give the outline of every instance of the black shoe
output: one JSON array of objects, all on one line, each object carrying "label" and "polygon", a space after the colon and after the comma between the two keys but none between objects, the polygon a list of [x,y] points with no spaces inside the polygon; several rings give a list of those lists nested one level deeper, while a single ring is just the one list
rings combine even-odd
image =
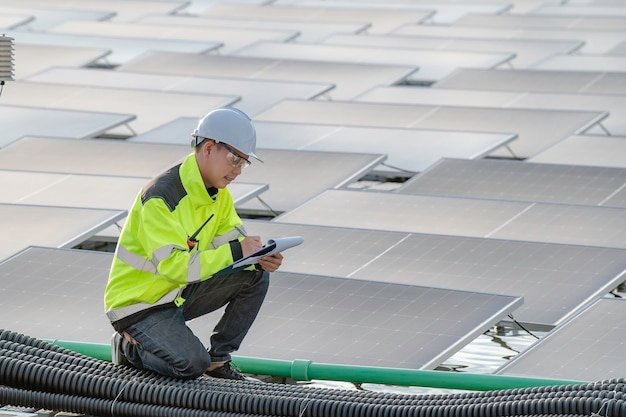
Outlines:
[{"label": "black shoe", "polygon": [[230,360],[222,365],[210,371],[206,371],[205,374],[206,375],[216,378],[236,380],[244,381],[248,379],[236,370],[230,366]]},{"label": "black shoe", "polygon": [[124,337],[120,334],[116,332],[113,335],[111,339],[112,357],[112,361],[114,364],[128,366],[132,366],[132,365],[125,356],[122,345],[124,341]]}]

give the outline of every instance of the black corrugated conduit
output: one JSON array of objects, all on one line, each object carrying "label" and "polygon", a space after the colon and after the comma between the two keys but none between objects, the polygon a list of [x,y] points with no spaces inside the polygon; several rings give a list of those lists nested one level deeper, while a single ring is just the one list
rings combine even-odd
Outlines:
[{"label": "black corrugated conduit", "polygon": [[52,344],[9,331],[0,331],[0,404],[41,408],[97,416],[147,416],[188,417],[202,416],[229,417],[242,416],[345,417],[404,417],[543,416],[589,416],[626,417],[626,384],[624,379],[609,380],[590,384],[566,385],[435,395],[411,395],[308,387],[300,385],[276,384],[222,380],[204,377],[189,381],[163,377],[147,371],[142,371],[82,355]]}]

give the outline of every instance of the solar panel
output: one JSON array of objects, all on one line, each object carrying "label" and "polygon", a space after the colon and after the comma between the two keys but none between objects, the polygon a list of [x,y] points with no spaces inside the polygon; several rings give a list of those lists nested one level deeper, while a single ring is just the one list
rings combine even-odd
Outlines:
[{"label": "solar panel", "polygon": [[424,172],[408,180],[397,189],[398,192],[410,194],[438,195],[543,202],[612,206],[620,204],[619,198],[614,198],[626,189],[626,169],[605,167],[589,167],[577,165],[537,164],[536,163],[487,159],[477,160],[451,159],[443,159]]},{"label": "solar panel", "polygon": [[257,214],[268,215],[268,208],[275,213],[287,211],[301,204],[325,189],[342,187],[359,179],[370,171],[384,160],[384,155],[376,154],[329,152],[259,149],[257,153],[265,163],[254,163],[241,174],[238,180],[243,181],[268,183],[269,191],[263,193],[263,203],[257,199],[238,205],[237,209],[243,214],[253,215]]},{"label": "solar panel", "polygon": [[50,8],[47,5],[41,8],[37,7],[20,7],[18,2],[11,6],[0,6],[0,12],[3,14],[18,14],[31,16],[32,18],[25,29],[36,31],[45,31],[51,27],[67,20],[77,20],[96,21],[109,19],[115,17],[115,12],[111,11],[89,10],[56,9]]},{"label": "solar panel", "polygon": [[[519,297],[504,296],[338,278],[277,272],[272,275],[270,289],[258,317],[238,353],[242,355],[283,360],[305,358],[318,363],[335,363],[353,365],[419,369],[433,369],[446,359],[522,303]],[[202,318],[192,322],[191,326],[204,341],[209,340],[215,320]]]},{"label": "solar panel", "polygon": [[[287,123],[254,121],[257,134],[257,146],[264,149],[310,150],[332,152],[345,152],[350,153],[357,149],[361,152],[387,154],[386,164],[374,167],[373,171],[381,173],[391,172],[398,176],[411,176],[414,172],[421,171],[443,157],[450,156],[462,158],[480,158],[515,139],[515,135],[491,133],[444,131],[419,129],[360,127],[296,123]],[[133,141],[160,143],[186,143],[187,139],[180,136],[179,132],[192,131],[198,122],[193,118],[180,118],[128,140]]]},{"label": "solar panel", "polygon": [[201,13],[200,16],[216,18],[222,17],[244,19],[264,19],[312,22],[349,22],[370,23],[368,33],[385,33],[404,24],[414,24],[422,22],[431,17],[434,13],[429,10],[402,10],[374,9],[355,7],[309,7],[305,9],[298,7],[272,5],[272,7],[248,5],[218,4]]},{"label": "solar panel", "polygon": [[[198,119],[194,117],[179,117],[147,131],[132,137],[126,139],[127,142],[141,142],[159,144],[168,144],[187,145],[191,138],[181,135],[181,132],[192,132],[197,127]],[[257,142],[259,139],[257,136]]]},{"label": "solar panel", "polygon": [[[615,18],[620,17],[624,17],[621,23],[626,24],[626,10],[621,3],[615,3],[615,5],[603,4],[590,4],[576,5],[568,4],[567,7],[541,6],[532,12],[535,14],[565,16],[572,16],[576,18],[580,16],[595,17],[599,19],[607,17]],[[601,21],[599,21],[596,29],[602,29]]]},{"label": "solar panel", "polygon": [[522,158],[533,156],[557,142],[571,135],[588,129],[608,116],[607,112],[561,110],[529,109],[515,109],[472,107],[415,105],[388,103],[365,103],[349,101],[307,101],[286,99],[256,116],[255,120],[282,122],[328,124],[379,127],[397,127],[444,130],[453,128],[457,130],[491,132],[504,132],[518,134],[516,140],[506,147],[492,152],[491,156],[511,157],[512,153],[517,157]]},{"label": "solar panel", "polygon": [[[417,368],[424,367],[433,368],[500,317],[521,304],[520,297],[505,296],[374,282],[369,282],[311,275],[276,272],[272,276],[268,295],[256,321],[237,354],[278,359],[310,359],[316,362]],[[0,264],[0,291],[7,302],[0,315],[6,328],[40,338],[107,343],[113,331],[103,312],[102,298],[112,257],[111,253],[31,247]],[[189,323],[200,338],[207,344],[219,311]]]},{"label": "solar panel", "polygon": [[626,35],[623,31],[599,30],[583,31],[565,28],[561,29],[555,25],[549,28],[521,27],[511,27],[504,22],[505,27],[491,27],[484,23],[488,19],[495,16],[471,16],[467,15],[449,25],[406,25],[394,31],[393,34],[399,34],[417,36],[468,38],[499,39],[530,39],[539,40],[543,39],[556,40],[574,40],[583,41],[584,45],[579,51],[588,54],[603,54],[626,39]]},{"label": "solar panel", "polygon": [[[66,139],[25,137],[0,150],[0,168],[38,172],[43,172],[140,177],[154,177],[184,159],[189,153],[189,145],[179,145],[133,142],[101,139],[85,141]],[[323,190],[343,186],[357,180],[384,160],[384,155],[376,154],[278,150],[264,149],[257,152],[265,162],[253,164],[239,176],[237,181],[268,184],[270,188],[264,194],[263,199],[275,212],[282,212],[298,205]],[[268,215],[268,207],[256,199],[242,204],[239,208],[244,211],[259,212],[264,215]]]},{"label": "solar panel", "polygon": [[213,108],[231,105],[240,99],[239,97],[223,95],[182,93],[105,87],[85,86],[66,84],[54,84],[25,81],[17,81],[11,84],[11,88],[3,91],[2,99],[5,104],[104,112],[113,112],[133,114],[137,117],[128,125],[133,129],[129,132],[128,127],[112,133],[128,136],[145,131],[180,116],[201,117]]},{"label": "solar panel", "polygon": [[45,0],[3,0],[3,6],[17,7],[35,9],[52,9],[60,11],[91,11],[98,10],[114,12],[116,21],[132,21],[146,14],[147,9],[150,13],[161,14],[168,14],[176,12],[183,9],[187,3],[177,0],[171,1],[151,0],[88,0],[77,2],[73,0],[59,0],[52,2]]},{"label": "solar panel", "polygon": [[0,204],[0,226],[4,235],[12,238],[0,240],[0,260],[12,255],[31,245],[41,245],[66,248],[75,246],[126,215],[125,210],[114,210],[62,207],[9,204]]},{"label": "solar panel", "polygon": [[613,72],[617,72],[621,73],[626,72],[626,57],[622,56],[596,55],[582,55],[580,56],[553,56],[535,65],[534,68],[543,70],[564,71],[575,70],[573,71]]},{"label": "solar panel", "polygon": [[614,55],[626,55],[626,41],[624,41],[609,51],[609,54]]},{"label": "solar panel", "polygon": [[[0,105],[0,124],[2,128],[2,135],[0,139],[0,148],[24,136],[30,136],[44,135],[52,137],[80,139],[98,136],[104,132],[132,121],[136,116],[128,114],[95,112],[75,110],[66,110],[50,108],[42,108]],[[28,120],[37,120],[37,123],[29,123]],[[12,88],[8,85],[7,89]]]},{"label": "solar panel", "polygon": [[517,91],[552,93],[576,93],[614,95],[626,94],[626,73],[572,71],[554,71],[533,69],[529,70],[522,69],[514,71],[467,69],[459,69],[455,73],[436,83],[433,88],[467,89]]},{"label": "solar panel", "polygon": [[561,28],[574,29],[578,31],[592,30],[593,31],[606,31],[611,30],[622,31],[626,23],[626,19],[614,13],[609,16],[594,16],[590,14],[578,14],[575,16],[567,16],[567,10],[576,10],[570,6],[566,7],[552,6],[542,5],[533,9],[531,13],[525,14],[505,14],[496,16],[483,14],[476,14],[476,16],[465,16],[459,19],[459,24],[478,25],[493,27],[524,28],[553,29],[556,27]]},{"label": "solar panel", "polygon": [[[0,28],[5,29],[13,29],[22,25],[25,25],[34,20],[33,16],[26,14],[9,14],[4,11],[0,18]],[[0,10],[4,10],[1,8],[0,6]]]},{"label": "solar panel", "polygon": [[41,172],[138,177],[154,177],[179,162],[191,152],[189,146],[160,144],[136,143],[111,139],[80,140],[64,138],[24,137],[0,150],[0,169]]},{"label": "solar panel", "polygon": [[148,180],[148,178],[68,174],[44,173],[21,171],[0,170],[0,181],[3,185],[0,202],[49,206],[95,208],[126,210],[130,208],[138,192]]},{"label": "solar panel", "polygon": [[416,67],[386,64],[381,65],[349,63],[315,62],[231,56],[225,56],[156,52],[150,52],[117,68],[118,71],[130,71],[150,73],[187,75],[209,77],[242,78],[283,81],[328,83],[336,85],[331,95],[335,99],[349,99],[376,85],[387,85],[399,82],[415,71]]},{"label": "solar panel", "polygon": [[339,33],[328,36],[322,42],[326,44],[362,46],[372,46],[390,48],[434,49],[439,50],[484,52],[504,51],[515,55],[506,65],[516,68],[527,68],[555,54],[569,54],[582,47],[583,42],[572,40],[554,40],[494,39],[437,38],[387,34],[365,36]]},{"label": "solar panel", "polygon": [[[442,7],[445,12],[449,6],[453,12],[467,13],[469,9],[478,12],[483,8],[484,12],[497,13],[496,10],[500,10],[503,12],[512,10],[516,13],[520,12],[525,13],[532,11],[538,6],[533,2],[515,2],[511,4],[494,4],[498,9],[491,9],[492,1],[478,3],[460,2],[456,0],[448,0],[433,2],[433,0],[388,0],[384,4],[376,0],[366,0],[342,1],[325,2],[324,0],[277,0],[272,4],[285,5],[294,3],[297,4],[305,2],[307,4],[316,4],[321,2],[331,4],[359,5],[365,7],[383,7],[399,9],[411,8],[436,9]],[[430,17],[428,21],[422,23],[427,23],[436,18],[436,15]]]},{"label": "solar panel", "polygon": [[[222,46],[221,42],[213,41],[199,41],[168,39],[117,37],[99,35],[54,33],[52,28],[44,31],[29,31],[25,28],[18,28],[10,33],[22,44],[39,45],[58,47],[73,47],[100,48],[111,51],[104,58],[90,64],[93,65],[117,65],[137,57],[150,50],[159,50],[194,53],[205,53],[216,50]],[[91,21],[92,25],[97,24]]]},{"label": "solar panel", "polygon": [[[53,66],[78,67],[89,65],[103,59],[110,53],[109,49],[68,46],[36,45],[23,44],[19,42],[19,35],[18,40],[14,45],[15,56],[19,58],[19,64],[15,66],[15,79],[20,80]],[[3,100],[5,93],[10,89],[6,88],[3,94]],[[34,105],[32,102],[26,105]]]},{"label": "solar panel", "polygon": [[48,30],[52,33],[58,33],[80,35],[93,35],[122,38],[122,39],[131,38],[162,40],[216,42],[223,43],[219,49],[220,53],[228,54],[259,40],[274,40],[280,42],[287,42],[297,37],[298,32],[275,30],[235,29],[181,25],[165,25],[134,22],[106,21],[95,24],[88,22],[72,21],[61,23]]},{"label": "solar panel", "polygon": [[380,103],[398,103],[424,105],[481,107],[513,108],[522,109],[553,109],[583,111],[605,111],[610,115],[599,124],[587,130],[586,134],[597,134],[626,135],[626,97],[614,95],[588,94],[574,93],[576,94],[498,91],[476,89],[455,89],[441,88],[421,89],[405,86],[394,86],[392,87],[376,87],[357,98],[358,101]]},{"label": "solar panel", "polygon": [[622,208],[480,199],[349,190],[327,190],[300,206],[280,216],[277,221],[285,222],[371,229],[506,239],[554,243],[559,243],[626,248],[623,236],[626,231],[626,209]]},{"label": "solar panel", "polygon": [[[297,250],[285,252],[281,270],[285,272],[319,274],[400,284],[464,290],[468,291],[522,296],[525,303],[513,313],[514,319],[531,327],[547,329],[557,326],[573,314],[606,294],[626,278],[626,251],[622,249],[508,240],[449,236],[323,226],[318,224],[302,224],[248,220],[244,224],[249,234],[258,235],[265,240],[275,237],[298,235],[304,237],[304,244]],[[418,213],[413,221],[420,221]],[[502,322],[512,322],[506,318]]]},{"label": "solar panel", "polygon": [[220,17],[214,18],[193,14],[195,15],[180,16],[170,15],[162,16],[148,15],[137,20],[140,22],[150,24],[179,25],[183,24],[197,26],[230,28],[243,29],[251,28],[256,29],[266,29],[290,31],[295,31],[299,32],[297,39],[298,42],[318,42],[333,33],[360,33],[367,30],[370,24],[365,22],[361,23],[357,22],[311,22],[287,20],[267,19],[252,18],[248,19]]},{"label": "solar panel", "polygon": [[508,375],[571,379],[582,378],[586,380],[603,380],[620,377],[626,373],[626,362],[623,357],[626,341],[624,337],[626,330],[624,319],[626,312],[626,300],[605,298],[599,300],[558,328],[548,334],[529,348],[515,357],[495,373],[502,375]]},{"label": "solar panel", "polygon": [[378,64],[412,65],[419,68],[417,72],[408,76],[406,81],[420,83],[432,83],[452,73],[455,69],[462,67],[491,69],[502,65],[515,57],[512,53],[464,51],[402,48],[397,47],[393,48],[360,46],[352,46],[311,43],[306,44],[293,42],[289,43],[264,41],[260,41],[235,51],[233,54],[237,56],[260,57],[270,57],[280,59],[293,59],[320,62],[350,62]]},{"label": "solar panel", "polygon": [[[285,82],[262,80],[252,80],[229,78],[213,78],[158,74],[136,73],[83,68],[52,68],[29,78],[29,81],[79,85],[175,92],[230,95],[242,97],[235,105],[251,117],[268,107],[285,98],[313,99],[326,93],[333,88],[332,84],[307,83],[303,82]],[[185,136],[183,140],[188,141],[189,137]],[[179,133],[174,138],[181,137]]]},{"label": "solar panel", "polygon": [[615,167],[626,168],[626,161],[623,157],[626,153],[626,137],[606,136],[591,136],[573,135],[556,144],[533,157],[528,159],[529,162],[556,164],[567,164]]},{"label": "solar panel", "polygon": [[508,4],[488,3],[451,2],[454,4],[444,2],[424,1],[387,1],[383,3],[374,1],[361,0],[353,1],[339,1],[335,0],[331,2],[323,0],[278,0],[272,3],[274,5],[285,6],[289,5],[309,7],[317,7],[354,8],[358,10],[364,9],[379,10],[402,10],[408,13],[415,10],[430,11],[435,12],[425,21],[420,24],[427,24],[434,23],[439,24],[452,23],[460,17],[468,13],[491,13],[495,14],[507,12],[512,6]]}]

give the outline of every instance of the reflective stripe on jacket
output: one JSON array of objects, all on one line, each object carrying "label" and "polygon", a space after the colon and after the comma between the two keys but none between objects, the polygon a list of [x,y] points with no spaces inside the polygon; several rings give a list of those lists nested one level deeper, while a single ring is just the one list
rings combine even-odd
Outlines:
[{"label": "reflective stripe on jacket", "polygon": [[[151,307],[173,302],[179,305],[184,301],[179,295],[187,284],[210,278],[214,273],[241,257],[240,234],[234,227],[243,224],[235,210],[232,197],[228,189],[208,189],[204,186],[195,157],[193,152],[181,163],[149,182],[138,195],[130,211],[120,236],[112,264],[104,298],[105,309],[110,320],[114,322]],[[200,229],[193,243],[187,241]]]}]

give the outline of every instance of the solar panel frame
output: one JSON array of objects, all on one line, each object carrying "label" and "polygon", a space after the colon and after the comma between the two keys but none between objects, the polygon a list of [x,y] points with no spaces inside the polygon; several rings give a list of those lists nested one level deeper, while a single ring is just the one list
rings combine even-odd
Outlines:
[{"label": "solar panel frame", "polygon": [[412,177],[395,190],[400,193],[465,197],[523,201],[626,207],[623,200],[620,204],[619,196],[626,187],[626,169],[606,167],[593,167],[574,165],[546,164],[491,159],[471,160],[444,158],[431,166],[419,175]]},{"label": "solar panel frame", "polygon": [[580,377],[584,380],[597,381],[619,378],[626,372],[626,363],[623,359],[624,346],[626,345],[624,322],[623,318],[626,311],[626,300],[603,298],[595,302],[541,339],[498,369],[495,374],[504,375],[575,379]]},{"label": "solar panel frame", "polygon": [[[52,66],[81,67],[96,63],[104,59],[111,53],[110,49],[67,46],[37,45],[22,44],[19,41],[14,44],[15,56],[19,57],[20,62],[15,69],[15,80],[25,79],[29,76],[35,74]],[[27,105],[32,105],[32,103],[27,103]]]},{"label": "solar panel frame", "polygon": [[31,245],[42,245],[63,248],[72,247],[86,240],[99,231],[114,223],[126,215],[126,210],[113,210],[29,205],[0,203],[0,226],[5,234],[14,238],[2,240],[0,248],[0,260],[10,256]]},{"label": "solar panel frame", "polygon": [[[304,357],[317,363],[334,363],[358,366],[372,366],[417,369],[433,369],[464,346],[522,303],[522,298],[432,288],[363,281],[322,276],[275,272],[271,278],[270,289],[258,317],[237,354],[281,360],[291,360]],[[193,321],[190,325],[202,340],[208,340],[212,332],[211,317],[203,317]]]},{"label": "solar panel frame", "polygon": [[[512,9],[517,13],[519,12],[524,13],[530,12],[538,6],[535,2],[515,2],[512,4],[501,5],[496,1],[498,8],[494,10],[489,8],[492,1],[483,2],[478,4],[461,2],[457,0],[443,0],[435,2],[432,0],[388,0],[384,5],[398,9],[409,8],[413,7],[418,8],[436,9],[439,5],[445,8],[449,6],[463,13],[467,12],[466,6],[477,13],[482,7],[488,7],[490,13],[496,13],[498,9],[503,13]],[[337,4],[356,5],[364,7],[384,7],[376,0],[354,0],[349,3],[341,1]],[[276,0],[273,4],[283,5],[296,4],[305,1],[305,0]],[[310,4],[317,4],[325,1],[321,0],[310,1],[306,0]],[[429,22],[437,16],[434,15],[424,24]]]},{"label": "solar panel frame", "polygon": [[[545,5],[538,8],[533,11],[533,14],[567,16],[579,17],[584,16],[588,18],[595,17],[599,19],[610,17],[615,18],[624,16],[624,22],[626,25],[626,10],[621,5],[617,6],[602,4],[598,5],[594,4],[590,4],[576,5],[568,4],[567,7],[558,7]],[[598,29],[602,29],[601,22],[599,22]]]},{"label": "solar panel frame", "polygon": [[[373,282],[357,281],[331,277],[277,272],[272,275],[269,292],[260,313],[237,354],[291,360],[305,358],[318,362],[389,366],[415,368],[434,367],[495,320],[521,304],[521,298]],[[64,250],[41,247],[30,247],[0,264],[0,280],[7,283],[0,290],[10,304],[0,314],[6,327],[33,337],[99,343],[107,343],[113,331],[102,309],[102,297],[113,253],[78,250]],[[221,310],[188,323],[204,343],[208,343],[216,319]],[[391,348],[380,340],[397,341]],[[460,315],[456,308],[465,310]]]},{"label": "solar panel frame", "polygon": [[71,0],[59,0],[54,2],[50,2],[46,0],[3,0],[3,5],[5,6],[38,9],[45,9],[63,11],[72,10],[76,12],[92,12],[96,10],[102,10],[106,12],[115,12],[115,21],[127,21],[131,22],[141,16],[145,15],[147,8],[153,13],[161,13],[165,14],[174,13],[184,9],[188,2],[180,0],[157,0],[153,1],[147,0],[87,0],[78,2]]},{"label": "solar panel frame", "polygon": [[298,32],[293,31],[275,30],[235,29],[182,25],[167,25],[151,24],[136,22],[104,21],[97,24],[79,21],[68,21],[50,28],[49,32],[53,33],[115,37],[124,39],[129,38],[206,42],[208,41],[223,44],[219,49],[219,53],[229,54],[261,39],[274,40],[278,42],[289,42],[297,37]]},{"label": "solar panel frame", "polygon": [[[26,25],[35,20],[34,16],[27,14],[23,14],[7,13],[3,12],[0,16],[0,28],[8,30],[14,29],[19,26]],[[2,10],[1,6],[0,10]]]},{"label": "solar panel frame", "polygon": [[247,113],[250,117],[285,98],[315,99],[327,93],[333,89],[335,85],[329,84],[298,82],[285,82],[262,80],[227,78],[217,78],[113,71],[103,71],[99,69],[79,68],[52,68],[28,78],[29,81],[49,83],[134,89],[175,92],[184,93],[235,96],[240,97],[236,104],[237,108]]},{"label": "solar panel frame", "polygon": [[270,217],[273,213],[285,212],[303,203],[324,189],[344,187],[362,177],[385,160],[385,155],[379,154],[282,150],[278,149],[258,149],[256,154],[263,159],[265,163],[253,163],[237,178],[242,181],[256,181],[269,184],[269,189],[263,195],[262,200],[251,200],[237,206],[238,211],[245,215],[268,215],[268,205]]},{"label": "solar panel frame", "polygon": [[[286,99],[254,117],[258,121],[327,124],[378,127],[404,127],[445,130],[453,126],[456,130],[509,133],[518,134],[516,140],[502,148],[495,150],[489,156],[525,158],[533,156],[557,142],[573,134],[584,132],[608,117],[607,112],[591,112],[567,110],[523,109],[476,107],[417,105],[389,103],[367,103],[351,101],[309,101]],[[548,124],[551,129],[545,129]]]},{"label": "solar panel frame", "polygon": [[458,69],[454,74],[434,84],[431,88],[479,89],[497,91],[517,91],[551,93],[572,93],[610,95],[621,95],[626,94],[626,74],[620,73],[581,71],[556,71],[533,69],[522,69],[514,71],[467,69]]},{"label": "solar panel frame", "polygon": [[180,116],[201,117],[210,109],[232,105],[239,100],[238,96],[228,95],[185,93],[104,87],[74,85],[70,84],[54,84],[19,80],[11,83],[11,88],[4,91],[2,97],[4,103],[16,105],[52,108],[61,108],[69,110],[85,110],[103,112],[120,112],[133,114],[137,117],[125,129],[113,129],[107,133],[113,135],[117,134],[126,137],[145,131]]},{"label": "solar panel frame", "polygon": [[246,78],[282,81],[299,81],[325,83],[333,83],[335,87],[332,92],[332,99],[349,99],[367,90],[375,85],[387,85],[403,81],[407,76],[416,71],[415,67],[410,66],[320,62],[312,62],[263,58],[255,58],[226,55],[205,55],[157,52],[153,51],[145,54],[138,58],[120,66],[115,70],[124,71],[201,76]]},{"label": "solar panel frame", "polygon": [[483,90],[479,88],[467,89],[451,89],[447,88],[417,89],[406,86],[390,86],[386,87],[376,87],[356,98],[356,101],[376,103],[391,103],[427,105],[480,107],[512,108],[523,109],[552,109],[582,111],[606,111],[609,115],[597,125],[587,130],[585,134],[595,134],[626,135],[626,97],[614,95],[571,93],[572,94]]},{"label": "solar panel frame", "polygon": [[16,4],[11,6],[0,6],[0,12],[3,14],[15,14],[28,15],[32,18],[27,22],[27,29],[35,31],[45,31],[51,27],[66,20],[81,20],[96,21],[110,19],[114,17],[116,13],[112,11],[86,10],[60,9],[48,8],[48,6],[42,7],[20,7],[16,1]]},{"label": "solar panel frame", "polygon": [[234,52],[232,55],[261,58],[270,57],[278,59],[292,59],[319,62],[354,62],[359,63],[409,65],[417,67],[417,71],[406,78],[408,83],[432,83],[454,72],[455,68],[462,67],[490,69],[500,67],[515,57],[512,53],[468,51],[425,49],[372,47],[313,43],[290,43],[271,41],[258,41]]},{"label": "solar panel frame", "polygon": [[[520,27],[516,28],[509,25],[502,27],[489,26],[484,23],[476,23],[479,18],[490,18],[494,16],[484,15],[466,15],[459,19],[452,25],[406,25],[393,31],[394,34],[400,34],[416,36],[447,37],[497,39],[576,40],[585,42],[579,51],[583,53],[598,54],[605,53],[626,39],[626,34],[617,30],[596,30],[582,31],[574,29],[555,29],[556,25],[550,28]],[[470,17],[477,18],[469,24]]]},{"label": "solar panel frame", "polygon": [[3,192],[0,196],[0,203],[10,203],[48,206],[111,209],[125,210],[129,209],[135,199],[138,192],[148,180],[148,178],[132,177],[47,173],[21,171],[12,171],[0,169],[0,180],[4,183]]},{"label": "solar panel frame", "polygon": [[626,137],[612,136],[595,136],[573,135],[557,143],[531,158],[526,161],[536,163],[565,164],[572,164],[590,166],[602,166],[626,168],[626,162],[623,157],[626,147]]},{"label": "solar panel frame", "polygon": [[[264,149],[280,149],[352,153],[356,149],[364,153],[378,153],[388,155],[383,165],[375,166],[372,171],[382,175],[410,176],[416,172],[421,171],[445,156],[464,158],[481,158],[499,147],[509,143],[515,139],[515,135],[492,133],[428,130],[422,129],[360,127],[298,123],[289,123],[254,121],[257,137],[257,147]],[[192,118],[179,118],[147,132],[128,139],[128,141],[162,143],[181,143],[186,142],[177,132],[193,130],[198,122]]]},{"label": "solar panel frame", "polygon": [[151,24],[184,24],[197,26],[216,27],[226,27],[242,29],[250,28],[259,29],[275,29],[300,32],[296,39],[299,42],[318,42],[331,34],[336,32],[347,33],[360,33],[366,31],[372,24],[365,22],[361,23],[339,22],[313,22],[295,21],[271,19],[250,19],[219,17],[220,18],[212,18],[196,14],[191,16],[184,16],[168,15],[164,16],[152,15],[147,15],[137,20],[140,22]]},{"label": "solar panel frame", "polygon": [[512,319],[532,329],[546,331],[562,323],[575,313],[606,294],[626,278],[626,251],[622,249],[536,242],[429,234],[323,225],[245,219],[244,224],[249,233],[268,239],[278,236],[300,235],[305,241],[299,250],[285,252],[281,270],[287,272],[319,274],[358,279],[498,294],[516,295],[524,297],[524,304],[513,313],[513,318],[503,318],[502,325],[516,326]]},{"label": "solar panel frame", "polygon": [[[50,137],[82,139],[95,137],[109,130],[126,124],[135,119],[135,115],[129,114],[96,112],[77,110],[66,110],[62,109],[19,106],[0,105],[0,125],[2,125],[3,131],[0,143],[1,148],[25,136],[33,136],[44,135]],[[24,120],[37,120],[39,123],[25,123]]]},{"label": "solar panel frame", "polygon": [[431,18],[434,14],[432,10],[382,10],[352,7],[308,7],[304,10],[299,7],[273,5],[270,7],[251,5],[219,4],[199,14],[206,17],[228,17],[262,19],[266,18],[292,21],[317,22],[355,22],[360,23],[365,22],[370,23],[368,33],[384,33],[394,29],[403,24],[418,24]]},{"label": "solar panel frame", "polygon": [[161,144],[133,143],[114,139],[80,140],[76,139],[27,136],[0,149],[0,169],[19,170],[38,172],[66,173],[75,174],[124,176],[135,177],[154,177],[184,159],[190,152],[189,146]]},{"label": "solar panel frame", "polygon": [[[0,178],[6,185],[0,198],[0,203],[29,204],[29,205],[83,208],[111,209],[126,210],[130,208],[142,188],[151,179],[140,177],[105,176],[95,175],[65,174],[0,170]],[[227,185],[235,204],[243,204],[269,189],[267,184],[238,182]],[[102,236],[102,230],[96,234]]]},{"label": "solar panel frame", "polygon": [[626,73],[626,56],[615,55],[615,56],[606,54],[602,55],[597,55],[585,54],[587,55],[571,56],[567,55],[559,56],[553,56],[537,64],[532,67],[540,70],[563,71],[567,71],[571,70],[578,71],[609,72]]},{"label": "solar panel frame", "polygon": [[275,221],[284,222],[411,232],[540,242],[626,248],[623,236],[626,231],[626,208],[485,199],[392,193],[372,191],[346,190],[326,190],[300,206],[278,216]]},{"label": "solar panel frame", "polygon": [[422,1],[416,2],[400,2],[396,1],[381,3],[360,0],[354,1],[334,1],[330,2],[322,0],[277,0],[271,4],[281,6],[322,7],[348,8],[378,10],[392,10],[396,11],[401,10],[408,12],[416,10],[427,10],[434,13],[427,20],[419,24],[448,24],[452,23],[462,16],[469,13],[489,13],[494,14],[507,13],[513,5],[487,2],[480,3],[460,2],[455,2],[452,4],[445,2]]},{"label": "solar panel frame", "polygon": [[165,39],[122,37],[117,37],[100,35],[55,33],[50,30],[40,31],[29,31],[18,27],[17,30],[11,31],[11,36],[15,37],[21,45],[27,45],[53,47],[74,47],[95,48],[110,51],[103,57],[88,64],[92,66],[101,67],[115,66],[133,59],[150,50],[159,50],[192,53],[207,53],[214,52],[223,46],[222,42],[212,41]]},{"label": "solar panel frame", "polygon": [[339,33],[331,35],[322,40],[323,44],[372,46],[390,48],[401,48],[429,49],[483,52],[504,51],[515,54],[505,65],[518,69],[531,67],[535,64],[555,54],[572,54],[583,46],[582,41],[558,40],[494,39],[478,39],[421,37],[415,36],[387,34],[363,36]]},{"label": "solar panel frame", "polygon": [[614,55],[619,55],[621,56],[626,55],[626,41],[624,41],[609,51],[608,52],[609,54]]},{"label": "solar panel frame", "polygon": [[[475,25],[493,27],[524,28],[549,29],[562,28],[573,29],[579,31],[589,30],[594,31],[603,31],[614,30],[621,31],[626,23],[626,19],[616,14],[609,16],[596,16],[588,15],[566,16],[567,10],[572,10],[570,5],[567,7],[541,5],[526,14],[505,14],[496,16],[492,15],[477,13],[472,16],[464,16],[457,22],[462,25]],[[548,9],[559,11],[558,13],[547,13]]]}]

